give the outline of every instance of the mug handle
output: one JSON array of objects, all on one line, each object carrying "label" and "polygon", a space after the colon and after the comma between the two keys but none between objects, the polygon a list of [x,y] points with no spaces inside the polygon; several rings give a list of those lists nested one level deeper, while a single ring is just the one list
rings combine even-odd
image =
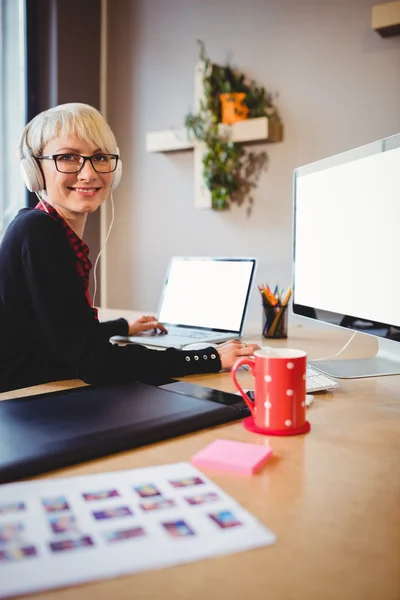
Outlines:
[{"label": "mug handle", "polygon": [[236,376],[236,372],[239,367],[243,365],[248,365],[254,378],[255,376],[253,369],[255,368],[255,360],[247,357],[244,357],[237,360],[234,364],[232,368],[232,375],[233,381],[236,387],[249,408],[254,418],[255,415],[254,404],[245,393],[240,385],[237,380]]}]

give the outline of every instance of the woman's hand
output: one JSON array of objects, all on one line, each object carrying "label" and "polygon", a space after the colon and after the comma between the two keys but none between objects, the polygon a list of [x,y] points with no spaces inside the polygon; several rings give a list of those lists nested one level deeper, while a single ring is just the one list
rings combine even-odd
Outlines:
[{"label": "woman's hand", "polygon": [[253,355],[255,350],[260,349],[260,348],[257,344],[251,343],[247,344],[238,340],[233,340],[226,342],[219,345],[216,348],[220,356],[221,361],[222,369],[230,369],[236,361],[239,358]]},{"label": "woman's hand", "polygon": [[133,322],[128,322],[128,335],[131,336],[137,335],[139,333],[150,330],[154,330],[154,332],[158,332],[167,333],[167,330],[162,323],[161,323],[153,316],[143,316]]}]

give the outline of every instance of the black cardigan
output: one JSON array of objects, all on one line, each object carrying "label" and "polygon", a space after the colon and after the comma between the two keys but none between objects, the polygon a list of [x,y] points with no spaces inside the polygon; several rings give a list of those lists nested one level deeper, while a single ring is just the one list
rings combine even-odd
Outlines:
[{"label": "black cardigan", "polygon": [[99,323],[95,318],[85,296],[83,279],[79,276],[76,266],[77,258],[67,240],[62,224],[46,213],[32,209],[22,209],[8,227],[0,247],[0,392],[62,379],[80,379],[91,384],[104,384],[134,380],[155,382],[165,378],[196,373],[217,372],[222,368],[218,353],[211,347],[201,351],[183,351],[170,348],[165,351],[152,350],[140,345],[119,346],[108,342],[111,335],[128,335],[128,325],[125,319]]}]

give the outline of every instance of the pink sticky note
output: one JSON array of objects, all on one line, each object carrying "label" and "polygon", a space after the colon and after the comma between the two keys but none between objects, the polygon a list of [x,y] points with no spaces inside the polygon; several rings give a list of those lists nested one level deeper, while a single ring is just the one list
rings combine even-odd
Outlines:
[{"label": "pink sticky note", "polygon": [[191,461],[195,466],[202,467],[206,467],[249,475],[254,474],[272,454],[272,448],[250,443],[228,440],[224,440],[218,439],[194,455]]}]

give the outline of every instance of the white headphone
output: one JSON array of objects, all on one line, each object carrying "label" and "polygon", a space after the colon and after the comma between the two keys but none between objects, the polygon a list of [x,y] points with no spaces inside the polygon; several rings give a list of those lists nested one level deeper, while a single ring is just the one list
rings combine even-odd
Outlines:
[{"label": "white headphone", "polygon": [[[23,130],[17,149],[20,162],[21,173],[25,184],[29,191],[37,193],[45,190],[45,183],[42,171],[36,158],[35,158],[31,149],[28,145],[26,139],[30,123]],[[119,158],[112,182],[110,187],[110,191],[116,190],[120,182],[122,174],[122,162]],[[117,147],[116,153],[119,155],[119,148]]]}]

